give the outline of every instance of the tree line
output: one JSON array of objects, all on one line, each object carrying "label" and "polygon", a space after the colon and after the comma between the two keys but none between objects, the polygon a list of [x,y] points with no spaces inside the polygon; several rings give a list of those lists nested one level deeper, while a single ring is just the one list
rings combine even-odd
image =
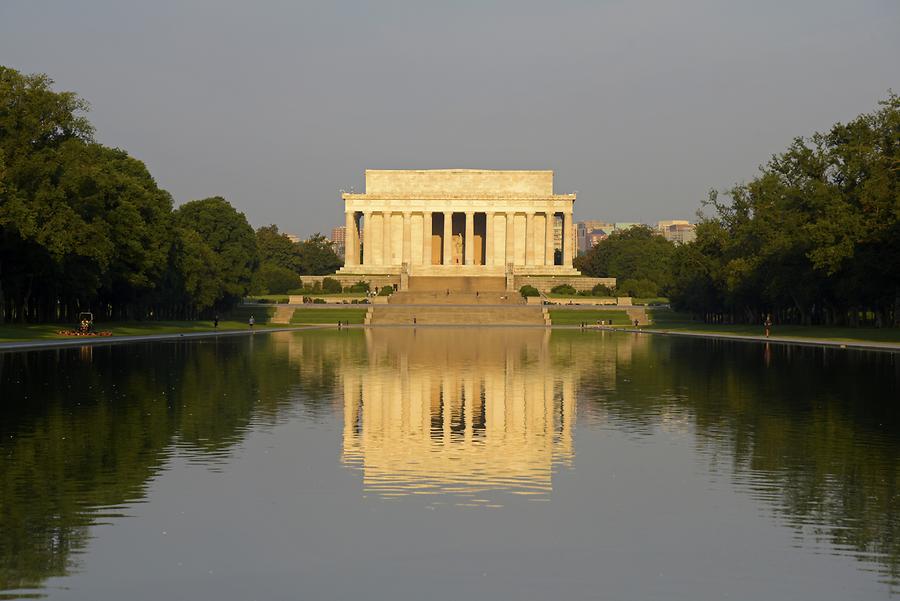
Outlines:
[{"label": "tree line", "polygon": [[876,110],[806,138],[796,138],[785,152],[772,156],[756,177],[721,194],[712,190],[700,209],[695,242],[676,246],[645,230],[619,232],[602,241],[576,263],[587,275],[619,277],[620,287],[642,287],[670,297],[674,307],[711,322],[758,323],[770,315],[778,322],[798,324],[900,326],[900,97],[891,92]]},{"label": "tree line", "polygon": [[[94,139],[94,128],[85,116],[89,104],[72,92],[52,90],[52,80],[44,74],[27,75],[0,65],[0,322],[74,321],[80,311],[89,311],[104,319],[191,319],[213,311],[227,310],[247,294],[262,269],[269,270],[274,263],[267,243],[270,227],[255,233],[244,215],[219,196],[188,202],[175,209],[172,196],[158,186],[144,164],[120,149],[105,147]],[[297,261],[290,264],[296,273],[327,273],[340,263],[329,243],[318,235],[305,242],[293,245]]]}]

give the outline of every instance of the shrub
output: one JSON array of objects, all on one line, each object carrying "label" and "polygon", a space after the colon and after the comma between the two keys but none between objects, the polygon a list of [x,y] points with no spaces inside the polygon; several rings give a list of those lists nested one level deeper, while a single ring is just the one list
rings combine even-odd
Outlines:
[{"label": "shrub", "polygon": [[348,287],[345,290],[352,293],[367,293],[370,289],[369,283],[360,281]]},{"label": "shrub", "polygon": [[378,296],[390,296],[393,292],[394,290],[392,286],[385,286],[378,291]]},{"label": "shrub", "polygon": [[342,292],[342,287],[339,281],[333,278],[325,277],[322,281],[322,290],[327,293],[338,293]]},{"label": "shrub", "polygon": [[325,299],[320,298],[316,298],[312,300],[313,305],[314,304],[325,304]]},{"label": "shrub", "polygon": [[614,291],[608,287],[602,284],[597,284],[592,288],[591,293],[594,296],[599,296],[604,297],[615,296]]},{"label": "shrub", "polygon": [[524,285],[519,289],[520,294],[524,297],[533,297],[540,296],[539,290],[533,286],[529,285]]},{"label": "shrub", "polygon": [[576,289],[569,284],[561,284],[550,289],[552,293],[566,295],[576,295]]}]

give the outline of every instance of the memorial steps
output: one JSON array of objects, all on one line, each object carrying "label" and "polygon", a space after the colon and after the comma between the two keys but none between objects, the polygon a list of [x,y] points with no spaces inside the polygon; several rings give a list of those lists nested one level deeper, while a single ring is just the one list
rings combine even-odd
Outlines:
[{"label": "memorial steps", "polygon": [[505,276],[453,276],[417,275],[409,277],[408,288],[409,292],[444,292],[448,290],[464,293],[503,293],[507,290]]},{"label": "memorial steps", "polygon": [[471,293],[443,290],[445,291],[405,291],[395,292],[388,300],[388,304],[393,305],[457,305],[466,307],[470,306],[491,305],[525,305],[525,300],[517,292],[499,292]]},{"label": "memorial steps", "polygon": [[541,306],[517,305],[411,305],[389,304],[372,306],[370,315],[367,319],[368,325],[376,326],[387,325],[485,325],[508,326],[549,326],[549,319]]},{"label": "memorial steps", "polygon": [[275,307],[275,312],[270,321],[270,323],[277,324],[289,324],[294,313],[295,307],[291,305],[279,305]]}]

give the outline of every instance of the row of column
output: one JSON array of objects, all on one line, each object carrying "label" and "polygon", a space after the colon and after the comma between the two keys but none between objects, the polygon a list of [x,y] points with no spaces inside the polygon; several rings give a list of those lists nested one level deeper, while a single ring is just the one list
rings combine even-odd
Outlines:
[{"label": "row of column", "polygon": [[[494,234],[495,230],[494,217],[499,214],[505,216],[506,227],[504,263],[515,263],[515,215],[521,212],[486,212],[485,261],[486,266],[493,266],[495,257]],[[357,215],[354,211],[347,211],[345,215],[345,266],[359,266],[360,251]],[[562,239],[563,265],[571,266],[573,257],[572,212],[563,212],[563,234]],[[525,250],[525,265],[536,265],[535,254],[535,231],[534,218],[539,212],[526,212]],[[545,216],[545,239],[544,265],[554,265],[554,225],[556,212],[542,212]],[[474,261],[474,211],[467,211],[465,215],[464,252],[464,264],[472,265]],[[452,216],[457,211],[443,211],[443,265],[449,265],[452,261]],[[383,264],[390,265],[392,260],[392,239],[391,216],[394,212],[383,211],[383,235],[382,240]],[[433,212],[423,212],[423,262],[431,265],[432,245]],[[411,263],[412,238],[411,224],[412,212],[407,211],[403,214],[402,239],[402,263]],[[372,253],[373,235],[365,235],[364,240],[364,265],[375,265]],[[364,222],[370,228],[373,212],[363,212]]]}]

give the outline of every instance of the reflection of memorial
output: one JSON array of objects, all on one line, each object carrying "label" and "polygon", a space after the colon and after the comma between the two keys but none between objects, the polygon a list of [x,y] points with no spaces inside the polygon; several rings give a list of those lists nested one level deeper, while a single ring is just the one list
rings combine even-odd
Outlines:
[{"label": "reflection of memorial", "polygon": [[548,350],[550,332],[540,329],[492,330],[488,331],[423,329],[367,330],[368,367],[344,372],[344,461],[363,470],[365,489],[385,496],[438,493],[474,493],[499,490],[520,494],[549,493],[554,466],[570,464],[573,457],[572,436],[575,414],[575,375],[569,370],[553,370]]}]

